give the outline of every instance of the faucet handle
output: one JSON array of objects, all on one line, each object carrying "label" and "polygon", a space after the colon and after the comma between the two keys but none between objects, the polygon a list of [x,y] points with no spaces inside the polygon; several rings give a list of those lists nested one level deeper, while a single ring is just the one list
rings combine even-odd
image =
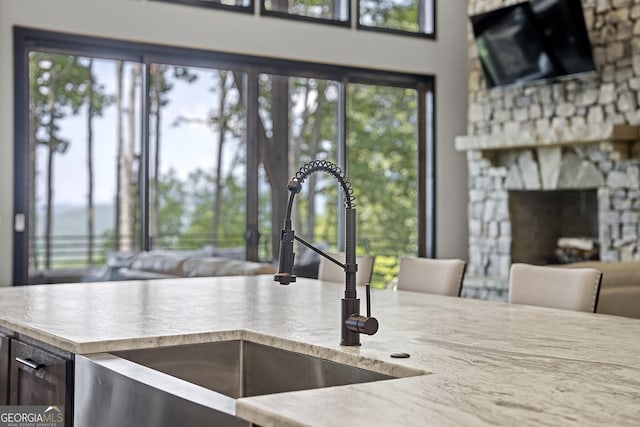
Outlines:
[{"label": "faucet handle", "polygon": [[379,326],[378,322],[376,318],[355,314],[350,316],[349,316],[345,322],[345,326],[352,331],[369,335],[374,335],[377,331]]},{"label": "faucet handle", "polygon": [[373,335],[377,332],[379,325],[377,319],[371,316],[370,282],[365,285],[365,289],[367,308],[367,314],[364,316],[357,314],[353,314],[346,319],[345,323],[346,327],[352,331],[369,335]]}]

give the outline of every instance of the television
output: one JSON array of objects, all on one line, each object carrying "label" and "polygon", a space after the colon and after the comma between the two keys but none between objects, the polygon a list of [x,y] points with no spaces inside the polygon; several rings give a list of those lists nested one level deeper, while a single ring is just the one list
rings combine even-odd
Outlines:
[{"label": "television", "polygon": [[470,17],[479,58],[486,78],[488,88],[525,83],[540,80],[552,80],[571,75],[595,72],[596,68],[593,59],[591,46],[584,19],[581,0],[531,0],[476,15]]}]

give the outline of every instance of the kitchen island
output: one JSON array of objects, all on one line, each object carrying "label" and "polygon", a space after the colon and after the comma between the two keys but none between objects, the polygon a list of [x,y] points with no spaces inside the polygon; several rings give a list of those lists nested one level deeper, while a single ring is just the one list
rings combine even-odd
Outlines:
[{"label": "kitchen island", "polygon": [[[287,349],[376,370],[391,370],[403,377],[403,370],[423,370],[423,375],[352,385],[242,398],[237,401],[237,415],[259,425],[373,426],[478,425],[625,425],[640,426],[640,320],[612,316],[389,290],[372,290],[373,315],[378,318],[381,327],[375,336],[361,336],[362,347],[340,347],[340,301],[343,285],[300,278],[298,282],[284,287],[273,282],[272,276],[251,276],[29,286],[0,289],[0,327],[31,338],[76,355],[247,338]],[[410,353],[409,359],[390,358],[391,353]]]}]

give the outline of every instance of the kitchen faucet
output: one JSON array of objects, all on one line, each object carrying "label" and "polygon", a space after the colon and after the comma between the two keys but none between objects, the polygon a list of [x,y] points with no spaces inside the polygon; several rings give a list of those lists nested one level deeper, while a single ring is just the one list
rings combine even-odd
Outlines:
[{"label": "kitchen faucet", "polygon": [[[343,171],[333,163],[322,160],[314,160],[302,166],[286,187],[290,192],[284,225],[281,231],[278,272],[273,278],[283,286],[296,281],[296,276],[292,274],[295,255],[293,251],[293,241],[296,240],[312,250],[343,268],[345,272],[345,293],[342,299],[341,320],[341,345],[350,346],[360,346],[360,334],[374,335],[378,329],[378,319],[371,317],[370,284],[366,285],[367,312],[366,316],[360,314],[360,301],[357,297],[356,286],[356,213],[353,203],[353,191]],[[344,195],[345,217],[345,260],[344,264],[296,236],[291,224],[291,214],[294,196],[301,191],[302,182],[310,175],[318,171],[326,172],[335,177],[340,184]]]}]

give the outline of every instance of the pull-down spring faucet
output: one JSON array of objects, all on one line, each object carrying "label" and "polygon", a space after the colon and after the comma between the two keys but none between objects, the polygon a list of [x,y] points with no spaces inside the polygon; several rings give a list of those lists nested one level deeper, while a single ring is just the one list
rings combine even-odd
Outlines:
[{"label": "pull-down spring faucet", "polygon": [[[287,185],[290,194],[284,223],[284,227],[281,231],[281,238],[279,256],[279,269],[273,279],[283,285],[296,281],[296,276],[292,274],[295,255],[293,251],[293,241],[296,240],[317,253],[342,267],[345,272],[345,292],[342,300],[341,321],[341,345],[350,346],[360,345],[360,334],[374,335],[378,329],[378,320],[371,316],[370,287],[368,283],[366,287],[367,311],[366,317],[360,314],[360,301],[357,297],[356,286],[356,273],[357,269],[356,256],[356,213],[352,203],[354,199],[350,184],[339,167],[327,161],[315,160],[302,166],[295,176]],[[291,225],[291,214],[294,196],[301,191],[301,185],[309,175],[319,171],[327,172],[338,180],[344,193],[345,217],[345,263],[343,264],[295,235]]]}]

